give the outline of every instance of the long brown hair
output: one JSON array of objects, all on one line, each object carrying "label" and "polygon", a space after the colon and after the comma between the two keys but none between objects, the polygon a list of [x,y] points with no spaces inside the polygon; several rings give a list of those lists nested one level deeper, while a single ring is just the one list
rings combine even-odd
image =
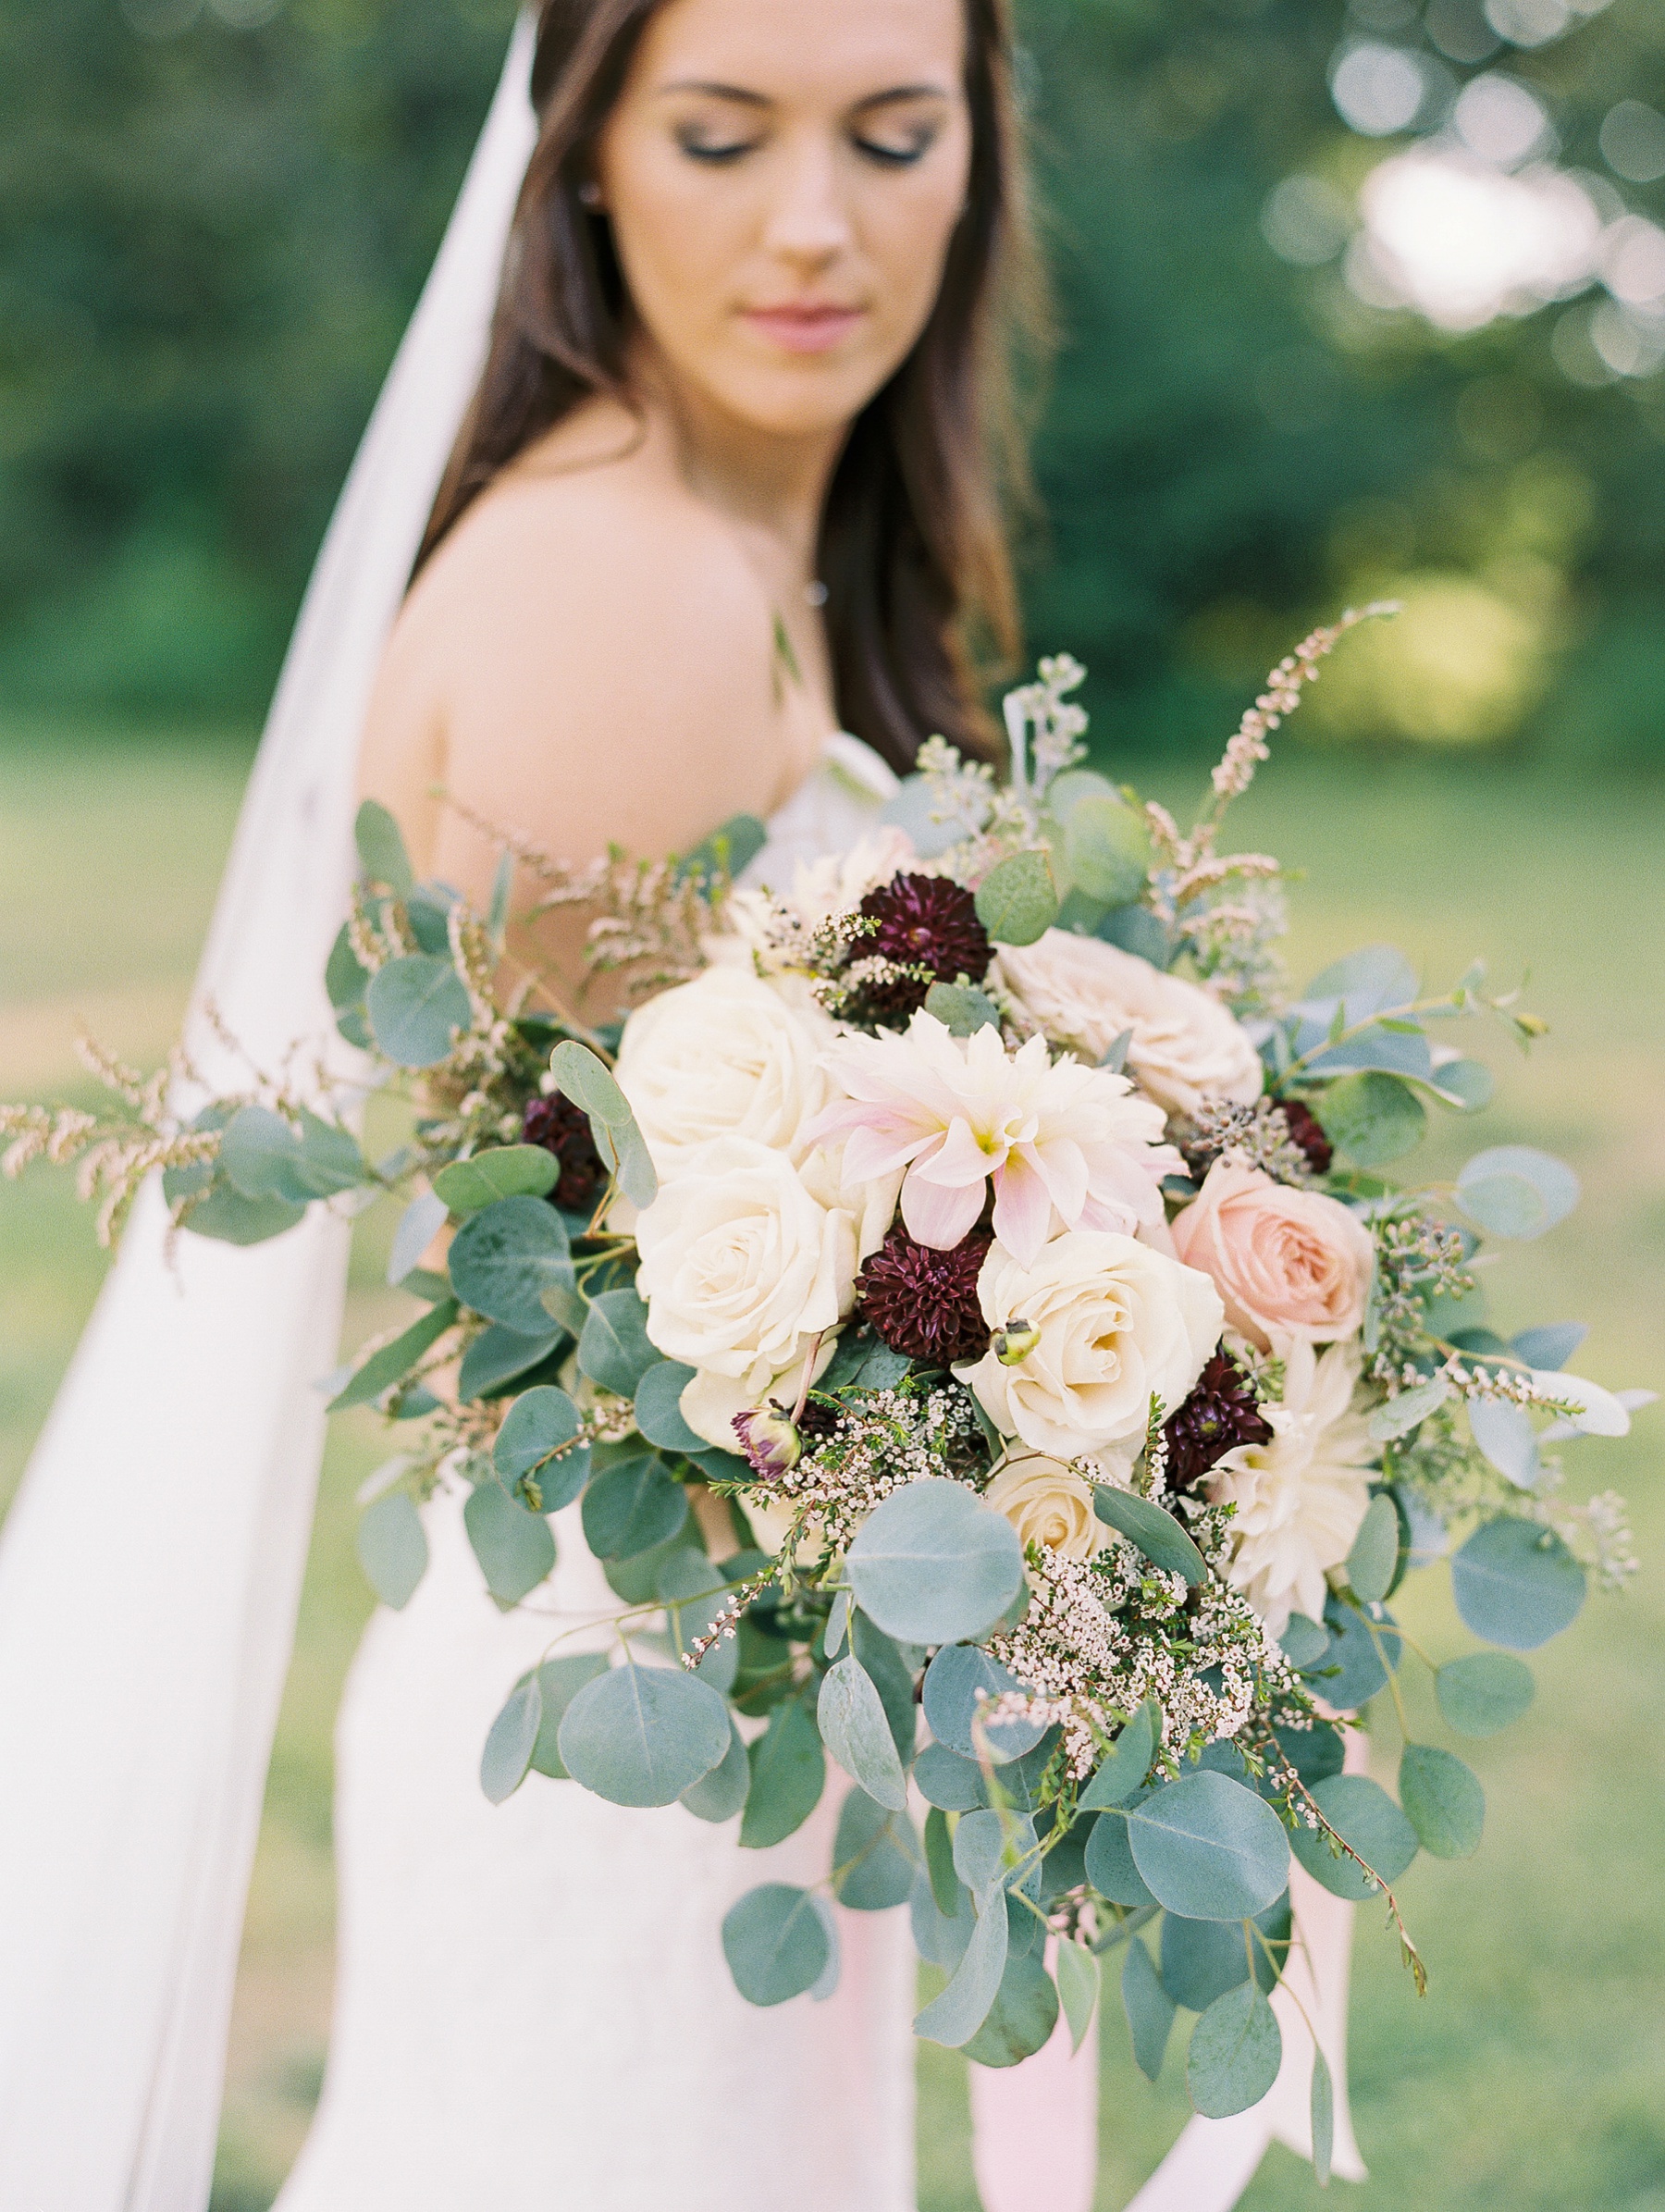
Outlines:
[{"label": "long brown hair", "polygon": [[[967,204],[949,248],[938,301],[913,352],[853,424],[828,493],[818,550],[838,712],[843,723],[906,772],[924,737],[939,731],[969,749],[988,751],[991,724],[979,700],[980,661],[1014,662],[1020,644],[1019,612],[1005,529],[1005,508],[1029,481],[1012,391],[1017,347],[1043,344],[1043,299],[1033,251],[1012,71],[1009,0],[966,0],[966,82],[972,142]],[[622,90],[643,29],[664,0],[544,0],[531,82],[540,130],[518,206],[485,369],[439,490],[417,561],[418,570],[484,488],[522,451],[596,392],[631,403],[626,371],[628,302],[606,217],[582,202],[598,136]]]}]

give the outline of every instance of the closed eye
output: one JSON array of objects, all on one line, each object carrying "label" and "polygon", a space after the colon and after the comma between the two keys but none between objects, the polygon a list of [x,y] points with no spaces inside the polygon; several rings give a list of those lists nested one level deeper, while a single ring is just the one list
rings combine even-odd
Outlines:
[{"label": "closed eye", "polygon": [[852,142],[862,156],[881,166],[899,167],[914,165],[929,151],[939,134],[935,126],[910,134],[901,141],[874,139],[856,133]]},{"label": "closed eye", "polygon": [[693,160],[713,166],[722,166],[734,163],[755,148],[760,142],[755,139],[728,140],[709,138],[694,133],[678,132],[676,141],[682,152]]}]

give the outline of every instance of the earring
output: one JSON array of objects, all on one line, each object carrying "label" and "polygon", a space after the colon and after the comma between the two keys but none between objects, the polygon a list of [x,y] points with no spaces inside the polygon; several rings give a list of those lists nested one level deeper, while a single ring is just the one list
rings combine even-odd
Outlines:
[{"label": "earring", "polygon": [[581,204],[587,209],[598,212],[602,207],[602,195],[599,184],[591,179],[580,184],[577,195]]}]

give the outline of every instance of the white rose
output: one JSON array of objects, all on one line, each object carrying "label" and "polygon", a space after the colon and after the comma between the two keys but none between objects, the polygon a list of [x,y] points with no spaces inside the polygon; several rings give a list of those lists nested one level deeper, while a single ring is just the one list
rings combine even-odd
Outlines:
[{"label": "white rose", "polygon": [[683,1394],[682,1410],[690,1426],[714,1446],[734,1450],[733,1416],[773,1395],[796,1395],[812,1342],[822,1336],[816,1371],[832,1356],[831,1334],[852,1302],[858,1258],[856,1217],[847,1207],[821,1204],[782,1152],[746,1138],[723,1136],[686,1155],[637,1222],[638,1292],[648,1302],[647,1335],[664,1355],[697,1370]]},{"label": "white rose", "polygon": [[1319,1358],[1309,1341],[1287,1341],[1284,1401],[1260,1409],[1274,1433],[1271,1442],[1237,1445],[1219,1461],[1208,1478],[1214,1501],[1237,1504],[1227,1579],[1243,1592],[1274,1637],[1281,1637],[1293,1611],[1321,1621],[1328,1590],[1326,1572],[1347,1558],[1369,1502],[1370,1462],[1377,1456],[1364,1415],[1352,1407],[1363,1358],[1353,1344],[1336,1343]]},{"label": "white rose", "polygon": [[1221,1336],[1223,1303],[1210,1279],[1124,1234],[1077,1230],[1044,1244],[1033,1265],[1024,1268],[996,1242],[978,1279],[980,1305],[993,1330],[1020,1320],[1040,1334],[1032,1349],[1016,1366],[1004,1366],[993,1352],[961,1374],[1002,1434],[1067,1460],[1144,1437],[1153,1395],[1171,1413],[1188,1394]]},{"label": "white rose", "polygon": [[835,1095],[819,1059],[837,1033],[830,1020],[806,1001],[794,1006],[783,992],[738,967],[714,967],[648,1002],[628,1018],[621,1044],[617,1074],[661,1179],[673,1178],[695,1149],[721,1136],[737,1135],[784,1152],[796,1162],[805,1155],[801,1131]]},{"label": "white rose", "polygon": [[1111,1531],[1095,1516],[1092,1484],[1076,1469],[1050,1454],[1019,1449],[1008,1452],[997,1465],[983,1500],[1006,1518],[1025,1545],[1034,1541],[1076,1561],[1092,1559],[1109,1539]]},{"label": "white rose", "polygon": [[1263,1090],[1263,1068],[1258,1053],[1243,1029],[1209,991],[1098,939],[1053,929],[1030,947],[999,946],[993,977],[1018,1011],[1040,1027],[1053,1043],[1069,1046],[1096,1066],[1121,1034],[1131,1030],[1126,1067],[1148,1094],[1166,1108],[1192,1114],[1204,1096],[1251,1104]]}]

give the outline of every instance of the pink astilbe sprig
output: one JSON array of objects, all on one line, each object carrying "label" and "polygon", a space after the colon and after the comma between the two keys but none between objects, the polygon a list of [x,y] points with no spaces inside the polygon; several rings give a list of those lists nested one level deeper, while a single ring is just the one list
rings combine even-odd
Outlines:
[{"label": "pink astilbe sprig", "polygon": [[843,1172],[850,1182],[875,1181],[905,1169],[899,1210],[910,1237],[936,1250],[952,1250],[976,1225],[993,1183],[994,1236],[1024,1265],[1030,1264],[1055,1226],[1129,1233],[1164,1218],[1160,1185],[1179,1157],[1164,1141],[1163,1109],[1137,1096],[1125,1078],[1065,1058],[1052,1063],[1046,1040],[1038,1035],[1011,1052],[991,1024],[962,1040],[921,1009],[903,1034],[847,1035],[830,1050],[828,1064],[847,1098],[820,1116],[806,1133],[811,1142],[846,1139]]}]

